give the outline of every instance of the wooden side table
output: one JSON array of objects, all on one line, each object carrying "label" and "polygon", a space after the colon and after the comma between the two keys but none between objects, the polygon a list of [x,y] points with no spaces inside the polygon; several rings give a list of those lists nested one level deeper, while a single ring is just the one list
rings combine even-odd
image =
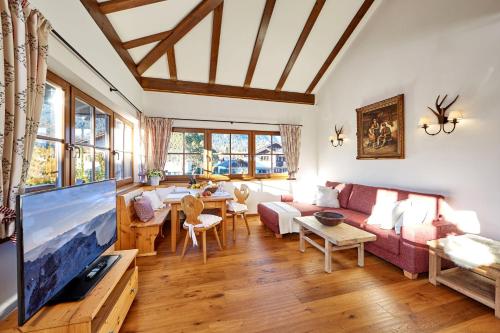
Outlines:
[{"label": "wooden side table", "polygon": [[443,248],[440,244],[440,240],[427,241],[429,248],[429,282],[436,286],[442,284],[459,292],[495,310],[495,317],[500,318],[500,264],[493,264],[489,266],[483,266],[473,269],[468,269],[457,267],[445,270],[441,270],[441,259],[452,260],[445,253]]}]

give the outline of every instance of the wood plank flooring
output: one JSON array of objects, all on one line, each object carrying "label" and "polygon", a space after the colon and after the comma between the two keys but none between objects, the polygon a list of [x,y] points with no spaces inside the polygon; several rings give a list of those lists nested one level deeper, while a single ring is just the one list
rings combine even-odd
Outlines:
[{"label": "wood plank flooring", "polygon": [[202,252],[190,247],[184,260],[170,253],[167,238],[160,240],[158,256],[138,258],[139,272],[139,292],[122,328],[122,332],[357,332],[450,332],[491,333],[500,332],[500,320],[495,318],[492,310],[443,286],[435,287],[429,283],[425,275],[414,281],[406,279],[400,269],[366,252],[365,268],[357,268],[357,254],[355,249],[333,253],[333,274],[323,272],[323,254],[309,246],[304,254],[298,252],[298,236],[277,239],[255,218],[250,219],[251,235],[247,236],[244,224],[239,222],[236,242],[228,237],[228,248],[220,252],[212,235],[208,236],[208,263],[203,265]]}]

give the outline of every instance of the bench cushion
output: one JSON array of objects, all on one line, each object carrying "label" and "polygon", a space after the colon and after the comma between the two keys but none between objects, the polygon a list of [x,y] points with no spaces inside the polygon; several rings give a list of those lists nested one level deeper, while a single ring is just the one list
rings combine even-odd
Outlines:
[{"label": "bench cushion", "polygon": [[156,226],[161,225],[164,223],[170,211],[170,207],[169,206],[165,208],[163,208],[154,212],[154,217],[150,220],[146,222],[141,221],[135,216],[131,224],[131,227],[136,228],[140,228]]},{"label": "bench cushion", "polygon": [[150,220],[154,217],[154,211],[151,205],[151,202],[145,197],[133,202],[134,203],[134,209],[137,216],[139,220],[143,221],[141,222],[146,222]]}]

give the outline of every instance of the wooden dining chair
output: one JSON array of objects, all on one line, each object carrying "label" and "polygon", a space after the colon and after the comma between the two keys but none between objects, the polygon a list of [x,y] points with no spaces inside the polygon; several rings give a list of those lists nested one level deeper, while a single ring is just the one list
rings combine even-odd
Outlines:
[{"label": "wooden dining chair", "polygon": [[186,217],[182,227],[187,231],[181,256],[182,259],[185,254],[190,237],[191,238],[193,245],[197,247],[197,235],[202,234],[203,259],[205,264],[207,261],[206,232],[212,229],[220,250],[222,250],[221,242],[218,235],[216,226],[220,224],[222,218],[218,216],[209,214],[202,214],[204,207],[203,201],[191,195],[181,198],[181,207]]},{"label": "wooden dining chair", "polygon": [[236,218],[241,215],[246,225],[248,235],[250,235],[250,230],[246,214],[248,211],[248,206],[246,205],[246,201],[250,194],[250,190],[246,184],[242,184],[240,189],[236,188],[234,189],[234,193],[236,200],[229,201],[227,209],[228,213],[232,215],[233,240],[234,242],[236,239]]}]

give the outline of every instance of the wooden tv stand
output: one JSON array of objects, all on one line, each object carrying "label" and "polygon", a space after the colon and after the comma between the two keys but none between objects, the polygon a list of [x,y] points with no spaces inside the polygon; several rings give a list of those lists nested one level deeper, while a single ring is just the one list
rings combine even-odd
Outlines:
[{"label": "wooden tv stand", "polygon": [[9,332],[33,332],[42,333],[55,332],[60,333],[69,332],[73,333],[118,332],[138,291],[138,270],[136,263],[137,249],[131,250],[115,251],[108,254],[118,254],[122,257],[83,300],[76,302],[63,303],[51,306],[45,306],[26,323],[22,326],[17,326],[17,311],[13,312],[6,320],[0,322],[0,333]]}]

